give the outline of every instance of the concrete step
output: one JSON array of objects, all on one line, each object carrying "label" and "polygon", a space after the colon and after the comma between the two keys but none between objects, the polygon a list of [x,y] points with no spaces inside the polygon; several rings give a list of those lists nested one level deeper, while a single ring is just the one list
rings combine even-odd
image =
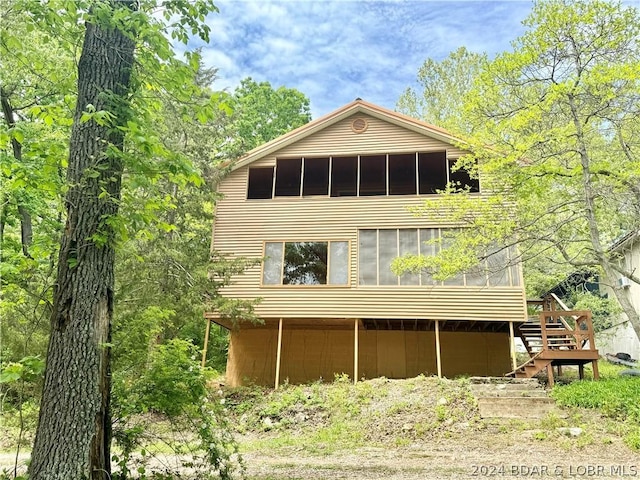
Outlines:
[{"label": "concrete step", "polygon": [[543,418],[556,409],[553,399],[547,397],[478,397],[478,404],[481,418]]},{"label": "concrete step", "polygon": [[555,409],[555,403],[553,399],[549,398],[547,392],[536,378],[473,377],[471,381],[470,389],[476,398],[480,412],[481,418],[542,418]]},{"label": "concrete step", "polygon": [[534,381],[514,383],[510,382],[500,383],[492,383],[474,384],[470,385],[470,389],[476,398],[485,397],[511,397],[515,398],[530,397],[536,397],[541,398],[547,396],[547,392],[543,389],[537,379],[533,379]]}]

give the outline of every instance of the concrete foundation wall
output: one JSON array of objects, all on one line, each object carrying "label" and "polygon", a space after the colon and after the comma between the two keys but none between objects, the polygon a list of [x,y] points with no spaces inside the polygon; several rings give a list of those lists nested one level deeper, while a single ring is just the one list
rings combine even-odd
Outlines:
[{"label": "concrete foundation wall", "polygon": [[[304,383],[321,379],[331,382],[336,374],[345,373],[353,378],[354,368],[354,332],[349,330],[289,329],[283,328],[280,377],[281,382]],[[371,378],[383,376],[389,378],[410,378],[420,374],[433,375],[437,374],[434,332],[414,331],[359,330],[359,355],[358,378]],[[462,375],[499,376],[510,370],[509,337],[504,333],[457,332],[441,332],[441,346],[442,374],[447,377]],[[228,385],[233,386],[252,384],[273,386],[275,381],[277,341],[277,329],[242,329],[231,333],[226,377]]]}]

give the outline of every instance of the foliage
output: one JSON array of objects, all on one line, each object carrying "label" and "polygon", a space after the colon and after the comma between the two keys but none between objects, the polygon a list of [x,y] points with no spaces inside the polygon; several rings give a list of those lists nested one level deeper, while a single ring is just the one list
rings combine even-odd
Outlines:
[{"label": "foliage", "polygon": [[[39,356],[28,356],[16,362],[0,362],[0,415],[8,417],[16,422],[15,448],[14,477],[18,480],[17,474],[18,460],[23,441],[30,440],[29,432],[33,432],[37,424],[37,408],[30,399],[37,396],[41,388],[43,374],[45,367],[44,361]],[[7,422],[5,428],[9,429],[14,426]],[[0,473],[0,479],[4,475]]]},{"label": "foliage", "polygon": [[[182,469],[189,466],[200,479],[214,478],[231,479],[236,471],[242,470],[242,463],[237,454],[237,445],[231,435],[223,403],[217,394],[209,400],[206,383],[212,372],[200,368],[197,360],[198,348],[185,340],[173,339],[162,345],[155,345],[151,351],[149,363],[144,373],[139,378],[133,379],[121,372],[114,375],[114,417],[118,419],[114,426],[114,438],[121,451],[113,456],[113,461],[120,467],[114,478],[125,480],[135,471],[144,479],[169,478],[180,478]],[[161,442],[172,456],[180,457],[178,461],[163,457],[163,452],[153,445]],[[153,464],[154,458],[160,458],[165,466],[162,475]],[[167,425],[165,429],[151,434],[151,423]],[[185,432],[191,432],[193,436],[185,438]]]},{"label": "foliage", "polygon": [[397,102],[397,109],[404,114],[418,118],[453,132],[469,132],[472,127],[466,120],[460,107],[460,102],[470,91],[476,78],[487,60],[487,55],[468,51],[464,46],[452,52],[446,58],[439,62],[430,58],[425,61],[418,71],[417,80],[421,91],[417,92],[412,88],[407,88]]},{"label": "foliage", "polygon": [[623,420],[630,420],[640,424],[640,383],[634,377],[607,378],[596,382],[592,381],[573,382],[571,385],[559,386],[553,391],[553,396],[561,405],[588,408],[596,408],[602,411],[605,415]]},{"label": "foliage", "polygon": [[[518,245],[521,255],[513,260],[526,262],[527,271],[543,269],[540,277],[543,281],[551,267],[567,274],[586,267],[612,280],[623,274],[640,284],[640,278],[625,269],[607,248],[620,234],[640,228],[640,178],[639,143],[636,133],[640,120],[640,53],[637,41],[640,30],[640,17],[637,9],[616,2],[592,1],[539,0],[524,23],[529,30],[513,42],[514,51],[500,54],[480,70],[473,88],[465,98],[463,116],[473,127],[460,146],[473,152],[475,158],[464,158],[469,166],[478,159],[477,169],[483,191],[492,193],[492,198],[475,199],[464,193],[449,188],[439,200],[427,202],[423,211],[428,212],[437,206],[462,228],[452,245],[451,259],[455,259],[457,270],[469,269],[493,245]],[[636,330],[640,333],[640,318],[630,302],[627,291],[612,284],[614,293]],[[530,285],[532,294],[541,294],[541,285]]]},{"label": "foliage", "polygon": [[569,295],[568,304],[573,310],[590,310],[592,314],[592,320],[595,332],[599,332],[613,326],[621,311],[620,305],[613,299],[589,292],[579,291],[574,291]]},{"label": "foliage", "polygon": [[[624,441],[631,449],[640,450],[640,407],[640,382],[635,377],[611,377],[595,381],[577,381],[567,385],[560,385],[555,387],[552,392],[552,396],[558,404],[567,407],[578,407],[592,409],[596,409],[606,416],[616,420],[624,426],[625,436]],[[619,372],[620,368],[614,371]]]},{"label": "foliage", "polygon": [[230,102],[233,112],[222,132],[221,141],[218,147],[220,151],[220,158],[228,160],[234,160],[253,148],[273,139],[309,122],[311,118],[309,103],[309,99],[299,91],[282,86],[274,89],[269,82],[257,82],[249,77],[242,80],[240,85],[235,89]]},{"label": "foliage", "polygon": [[0,83],[2,114],[0,122],[0,279],[2,298],[0,305],[0,335],[3,339],[0,354],[4,360],[17,361],[25,356],[45,355],[54,280],[55,263],[61,226],[62,199],[67,151],[67,140],[74,106],[75,70],[69,44],[64,40],[37,29],[25,16],[20,2],[4,2],[0,7],[0,55],[3,73]]}]

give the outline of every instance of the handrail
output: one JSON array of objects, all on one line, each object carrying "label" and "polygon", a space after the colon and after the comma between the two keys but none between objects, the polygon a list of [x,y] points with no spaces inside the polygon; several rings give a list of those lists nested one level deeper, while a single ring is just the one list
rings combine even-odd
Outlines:
[{"label": "handrail", "polygon": [[[550,295],[554,300],[563,310],[568,312],[570,310],[555,293],[550,293]],[[564,319],[563,317],[559,317],[560,321],[564,324],[566,328],[570,329],[571,327]],[[573,316],[574,321],[577,321],[577,317]]]},{"label": "handrail", "polygon": [[[575,348],[581,351],[588,340],[592,351],[594,344],[594,334],[590,311],[576,311],[568,310],[567,313],[575,319],[575,326],[571,327],[562,319],[563,311],[543,311],[539,313],[542,342],[542,349],[558,349],[560,345],[550,345],[549,337],[572,337],[575,341]],[[547,319],[560,319],[565,329],[548,329]]]}]

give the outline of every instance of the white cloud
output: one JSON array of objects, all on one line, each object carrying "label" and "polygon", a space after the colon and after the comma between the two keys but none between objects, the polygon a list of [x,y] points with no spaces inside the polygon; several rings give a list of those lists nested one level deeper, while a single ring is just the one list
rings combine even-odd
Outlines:
[{"label": "white cloud", "polygon": [[529,13],[530,2],[500,1],[394,1],[279,0],[217,0],[220,13],[209,17],[212,31],[210,44],[202,48],[206,66],[218,68],[220,79],[215,87],[233,89],[241,79],[250,76],[258,81],[269,81],[275,88],[282,85],[299,90],[311,99],[313,117],[318,117],[359,97],[392,109],[405,88],[414,84],[418,69],[426,58],[441,59],[460,46],[492,55],[510,48],[509,42],[522,32],[521,20]]}]

